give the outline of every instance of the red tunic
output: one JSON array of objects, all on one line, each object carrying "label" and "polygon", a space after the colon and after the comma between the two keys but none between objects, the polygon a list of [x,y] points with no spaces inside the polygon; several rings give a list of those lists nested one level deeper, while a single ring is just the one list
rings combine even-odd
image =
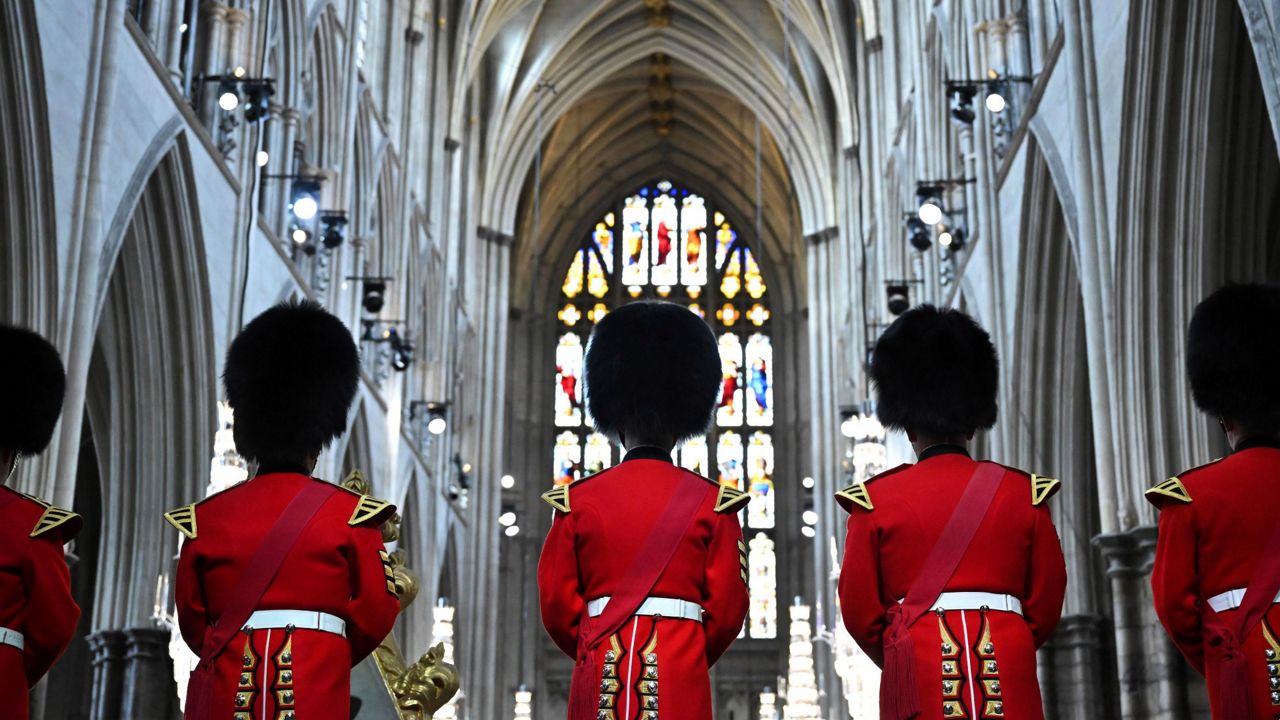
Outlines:
[{"label": "red tunic", "polygon": [[[1003,717],[1026,719],[1044,718],[1036,671],[1035,651],[1050,637],[1060,618],[1066,583],[1065,565],[1057,534],[1045,501],[1058,489],[1058,481],[1012,470],[1004,478],[965,555],[943,592],[971,591],[1011,595],[1021,601],[1024,614],[993,610],[952,610],[942,614],[929,613],[911,625],[923,719]],[[940,447],[926,451],[918,464],[901,466],[840,492],[836,498],[850,515],[839,589],[842,615],[849,633],[878,665],[883,661],[882,641],[888,609],[904,598],[945,526],[978,464],[959,448]]]},{"label": "red tunic", "polygon": [[[1203,619],[1210,611],[1208,599],[1226,591],[1247,586],[1277,523],[1280,504],[1280,448],[1245,442],[1243,448],[1221,460],[1167,480],[1147,492],[1147,498],[1160,509],[1158,536],[1152,582],[1155,609],[1175,645],[1199,672],[1205,674],[1214,717],[1222,713],[1216,671],[1221,658],[1216,648],[1205,647]],[[1280,713],[1280,695],[1273,695],[1273,688],[1280,688],[1280,671],[1276,671],[1280,650],[1280,605],[1274,605],[1248,635],[1242,649],[1248,664],[1252,717],[1270,720]]]},{"label": "red tunic", "polygon": [[[590,661],[600,667],[602,720],[651,720],[660,716],[688,720],[709,720],[712,716],[708,668],[725,652],[743,627],[748,607],[744,545],[736,511],[749,499],[746,494],[727,487],[718,493],[711,489],[671,560],[649,594],[653,597],[678,598],[702,605],[703,622],[642,616],[629,620],[620,631],[597,646]],[[579,623],[588,600],[613,595],[678,483],[689,472],[656,457],[660,454],[632,451],[621,465],[543,495],[557,510],[540,558],[538,578],[542,620],[548,633],[565,654],[577,660]]]},{"label": "red tunic", "polygon": [[[256,609],[301,610],[326,612],[346,621],[345,636],[317,630],[258,629],[235,637],[218,658],[214,716],[237,720],[282,720],[295,716],[309,720],[350,720],[350,668],[374,650],[391,630],[400,606],[389,577],[390,569],[379,526],[395,511],[393,505],[343,490],[327,500],[299,537]],[[166,518],[185,534],[175,584],[178,620],[183,637],[194,652],[200,655],[206,632],[233,599],[240,578],[263,537],[304,483],[322,482],[297,473],[274,473],[258,476],[196,504],[167,513]]]},{"label": "red tunic", "polygon": [[79,533],[82,523],[80,516],[1,486],[5,498],[0,499],[0,626],[23,634],[25,648],[21,651],[9,644],[0,644],[0,717],[18,719],[28,718],[28,690],[45,675],[70,642],[81,611],[72,598],[68,570],[62,547]]}]

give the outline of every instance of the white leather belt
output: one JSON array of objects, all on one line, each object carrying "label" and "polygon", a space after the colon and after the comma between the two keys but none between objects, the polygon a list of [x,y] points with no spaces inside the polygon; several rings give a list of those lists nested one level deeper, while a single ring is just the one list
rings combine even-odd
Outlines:
[{"label": "white leather belt", "polygon": [[1019,599],[1007,594],[983,592],[964,591],[962,592],[945,592],[940,595],[930,609],[931,611],[944,610],[980,610],[985,609],[1011,612],[1022,615],[1022,605]]},{"label": "white leather belt", "polygon": [[285,610],[261,610],[254,612],[246,622],[244,626],[255,630],[285,628],[291,626],[297,629],[317,630],[345,636],[345,621],[335,615],[317,611]]},{"label": "white leather belt", "polygon": [[9,645],[19,650],[23,650],[25,646],[25,639],[22,633],[8,628],[0,627],[0,644]]},{"label": "white leather belt", "polygon": [[[1209,598],[1207,602],[1212,609],[1217,612],[1222,612],[1238,608],[1242,603],[1246,592],[1246,588],[1236,588]],[[1280,603],[1280,593],[1271,601],[1274,603]]]},{"label": "white leather belt", "polygon": [[[703,610],[698,603],[675,598],[648,597],[633,614],[639,616],[659,616],[664,618],[683,619],[701,622]],[[605,596],[588,602],[587,606],[590,617],[597,617],[601,615],[610,600],[610,596]]]}]

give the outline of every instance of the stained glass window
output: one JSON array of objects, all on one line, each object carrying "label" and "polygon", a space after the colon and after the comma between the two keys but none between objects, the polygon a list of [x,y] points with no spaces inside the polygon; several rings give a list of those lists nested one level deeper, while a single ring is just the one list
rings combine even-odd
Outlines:
[{"label": "stained glass window", "polygon": [[606,469],[621,460],[621,450],[602,435],[592,431],[581,384],[584,345],[592,329],[612,308],[635,299],[664,299],[682,304],[708,322],[717,334],[723,377],[713,425],[707,436],[692,439],[675,449],[673,460],[682,467],[748,492],[752,499],[740,516],[749,545],[749,589],[752,603],[745,635],[751,638],[775,638],[777,633],[775,481],[774,449],[774,377],[769,289],[757,256],[726,215],[704,197],[665,180],[637,188],[591,225],[567,263],[560,302],[554,309],[558,340],[555,353],[553,483],[565,484]]}]

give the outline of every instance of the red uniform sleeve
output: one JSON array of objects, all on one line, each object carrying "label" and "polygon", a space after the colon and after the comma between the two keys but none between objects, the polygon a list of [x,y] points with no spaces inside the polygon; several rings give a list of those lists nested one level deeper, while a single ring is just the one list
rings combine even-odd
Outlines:
[{"label": "red uniform sleeve", "polygon": [[718,514],[714,534],[709,547],[702,604],[704,610],[703,623],[706,639],[706,653],[709,666],[715,663],[735,640],[743,626],[749,606],[749,596],[747,586],[747,561],[746,550],[736,511]]},{"label": "red uniform sleeve", "polygon": [[883,634],[887,626],[886,616],[888,607],[883,600],[879,553],[879,536],[871,513],[855,510],[850,516],[847,526],[847,536],[838,587],[842,616],[847,630],[866,654],[878,665],[883,665]]},{"label": "red uniform sleeve", "polygon": [[55,534],[51,537],[32,539],[23,570],[23,580],[27,593],[23,632],[25,640],[24,661],[28,685],[32,686],[41,679],[66,649],[74,635],[80,612],[71,595],[69,571],[64,558],[61,534]]},{"label": "red uniform sleeve", "polygon": [[1200,585],[1197,567],[1197,536],[1192,508],[1187,504],[1163,508],[1160,513],[1157,544],[1152,575],[1153,596],[1156,613],[1176,646],[1187,659],[1202,675],[1205,671],[1205,665],[1201,611],[1199,605]]},{"label": "red uniform sleeve", "polygon": [[1064,559],[1059,538],[1050,513],[1045,504],[1034,508],[1036,514],[1033,526],[1027,581],[1023,601],[1023,612],[1037,649],[1048,641],[1059,622],[1063,605],[1067,580]]},{"label": "red uniform sleeve", "polygon": [[538,567],[538,586],[541,614],[544,627],[557,646],[571,658],[576,658],[578,639],[578,627],[585,605],[579,574],[572,514],[556,512],[552,525],[544,544]]},{"label": "red uniform sleeve", "polygon": [[199,565],[199,552],[196,548],[193,540],[186,540],[182,545],[178,562],[174,587],[178,621],[181,635],[194,654],[200,656],[209,624],[206,602]]},{"label": "red uniform sleeve", "polygon": [[353,666],[372,653],[391,631],[400,610],[400,605],[391,575],[391,564],[383,543],[380,522],[352,527],[349,549],[352,595],[347,607],[346,630],[351,649],[351,661]]}]

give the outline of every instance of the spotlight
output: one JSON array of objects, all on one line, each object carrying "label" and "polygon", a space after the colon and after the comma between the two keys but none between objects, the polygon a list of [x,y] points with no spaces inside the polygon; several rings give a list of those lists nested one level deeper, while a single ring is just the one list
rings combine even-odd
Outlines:
[{"label": "spotlight", "polygon": [[403,338],[394,328],[389,328],[386,333],[385,337],[391,348],[391,362],[393,369],[399,372],[407,370],[413,362],[413,345]]},{"label": "spotlight", "polygon": [[517,521],[517,517],[515,512],[511,510],[507,510],[498,516],[498,523],[504,527],[510,527],[515,525]]},{"label": "spotlight", "polygon": [[887,300],[887,308],[892,315],[897,316],[901,314],[910,308],[910,303],[907,284],[889,284],[886,286]]},{"label": "spotlight", "polygon": [[945,229],[939,234],[938,239],[939,244],[942,248],[951,252],[955,252],[961,250],[964,246],[965,237],[963,229],[959,228],[953,229]]},{"label": "spotlight", "polygon": [[247,70],[242,66],[238,66],[233,69],[232,73],[235,78],[239,79],[245,77]]},{"label": "spotlight", "polygon": [[314,256],[317,250],[315,245],[311,243],[306,244],[301,246],[304,253],[308,256]]},{"label": "spotlight", "polygon": [[344,238],[344,233],[343,228],[347,222],[346,217],[340,214],[328,213],[320,216],[321,227],[321,239],[324,246],[330,249],[335,249],[343,244]]},{"label": "spotlight", "polygon": [[951,88],[951,101],[950,114],[953,121],[960,124],[971,125],[977,116],[971,104],[977,92],[977,88],[972,85],[958,85]]},{"label": "spotlight", "polygon": [[807,489],[812,489],[815,484],[814,478],[810,476],[805,476],[802,480],[802,486]]},{"label": "spotlight", "polygon": [[503,489],[510,489],[514,488],[515,484],[515,478],[509,474],[503,475],[500,479],[500,484]]},{"label": "spotlight", "polygon": [[447,403],[427,402],[427,410],[429,419],[426,426],[429,433],[433,435],[442,435],[447,429]]},{"label": "spotlight", "polygon": [[816,536],[816,532],[815,528],[811,526],[806,525],[801,527],[801,534],[806,537],[810,538],[814,538]]},{"label": "spotlight", "polygon": [[237,93],[235,84],[230,82],[222,82],[219,87],[219,91],[218,104],[221,109],[227,112],[232,112],[239,106],[240,99]]},{"label": "spotlight", "polygon": [[940,187],[931,185],[922,185],[917,188],[917,198],[919,203],[918,216],[921,221],[927,225],[936,225],[942,221],[944,214],[942,206]]},{"label": "spotlight", "polygon": [[246,107],[244,113],[245,119],[250,122],[256,122],[268,115],[270,104],[270,97],[274,95],[274,83],[270,80],[263,80],[245,81],[244,86],[246,97]]},{"label": "spotlight", "polygon": [[299,245],[304,245],[309,239],[309,234],[307,230],[299,227],[294,227],[291,232],[291,237],[294,242]]},{"label": "spotlight", "polygon": [[179,25],[178,30],[179,33],[183,33],[187,32],[188,28],[188,24],[184,22]]},{"label": "spotlight", "polygon": [[520,528],[516,525],[512,525],[505,528],[504,533],[507,537],[515,537],[520,532]]},{"label": "spotlight", "polygon": [[256,163],[258,167],[265,167],[269,161],[269,155],[267,151],[263,150],[259,150],[256,154]]},{"label": "spotlight", "polygon": [[993,113],[1001,113],[1007,108],[1007,102],[1004,93],[1003,84],[996,83],[990,86],[988,95],[986,96],[985,103],[987,110]]},{"label": "spotlight", "polygon": [[378,314],[383,308],[385,304],[386,281],[379,279],[366,279],[364,282],[362,304],[366,312],[373,315]]},{"label": "spotlight", "polygon": [[805,524],[811,526],[817,524],[819,518],[817,513],[811,509],[806,509],[802,515],[802,519]]},{"label": "spotlight", "polygon": [[292,211],[295,217],[301,220],[309,220],[316,216],[318,209],[318,198],[320,190],[320,183],[313,180],[300,180],[294,183],[292,202]]},{"label": "spotlight", "polygon": [[910,217],[907,221],[907,226],[910,244],[917,250],[924,251],[930,248],[932,244],[931,234],[929,228],[922,220],[917,217]]}]

